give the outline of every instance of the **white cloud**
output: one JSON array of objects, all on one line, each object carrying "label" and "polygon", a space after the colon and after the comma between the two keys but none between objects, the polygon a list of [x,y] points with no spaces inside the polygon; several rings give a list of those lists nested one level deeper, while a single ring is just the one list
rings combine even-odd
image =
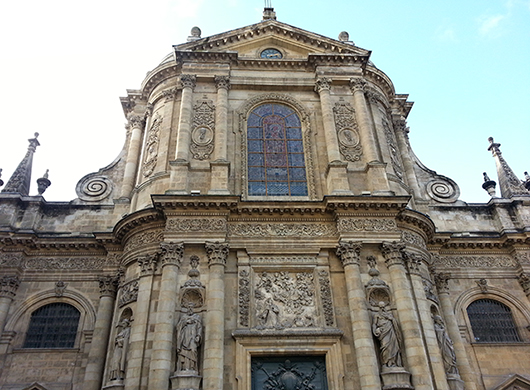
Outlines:
[{"label": "white cloud", "polygon": [[438,40],[442,42],[452,43],[457,42],[458,42],[458,39],[455,31],[453,28],[449,27],[450,28],[444,28],[446,29],[441,28],[438,30],[436,35]]},{"label": "white cloud", "polygon": [[486,35],[490,34],[498,29],[502,20],[506,18],[506,16],[504,15],[494,15],[496,16],[491,16],[485,17],[481,20],[480,24],[479,31],[481,35]]}]

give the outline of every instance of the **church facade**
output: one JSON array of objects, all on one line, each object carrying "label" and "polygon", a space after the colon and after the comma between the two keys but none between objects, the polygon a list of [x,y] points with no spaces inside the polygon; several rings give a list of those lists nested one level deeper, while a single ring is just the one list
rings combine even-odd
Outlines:
[{"label": "church facade", "polygon": [[494,138],[488,147],[497,165],[498,184],[485,175],[484,188],[492,197],[486,205],[461,202],[456,182],[424,166],[410,147],[406,119],[412,107],[407,95],[396,93],[391,79],[370,61],[370,52],[355,45],[344,31],[336,40],[277,21],[273,10],[266,7],[262,22],[202,39],[199,28],[148,74],[139,88],[120,100],[128,122],[124,147],[113,163],[80,179],[76,188],[78,197],[70,202],[47,202],[41,195],[50,183],[46,176],[39,179],[39,195],[28,195],[32,157],[39,143],[32,137],[27,153],[0,194],[0,390],[173,390],[352,389],[481,390],[530,389],[530,176],[521,181],[509,166]]}]

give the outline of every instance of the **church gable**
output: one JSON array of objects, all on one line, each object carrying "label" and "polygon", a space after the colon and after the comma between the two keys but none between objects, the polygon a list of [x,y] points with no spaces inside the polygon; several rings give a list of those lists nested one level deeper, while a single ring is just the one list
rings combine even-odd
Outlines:
[{"label": "church gable", "polygon": [[369,56],[370,52],[354,46],[352,42],[337,40],[313,33],[273,20],[269,20],[260,23],[223,33],[175,46],[176,51],[196,51],[225,52],[229,51],[236,52],[240,58],[259,58],[263,51],[270,48],[278,50],[284,59],[304,59],[310,54],[351,54]]},{"label": "church gable", "polygon": [[517,374],[514,374],[493,389],[496,390],[530,390],[530,380]]}]

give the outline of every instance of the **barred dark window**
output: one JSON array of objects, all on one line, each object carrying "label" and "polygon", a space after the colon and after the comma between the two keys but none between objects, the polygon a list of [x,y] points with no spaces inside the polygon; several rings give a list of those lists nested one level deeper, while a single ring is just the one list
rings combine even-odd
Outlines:
[{"label": "barred dark window", "polygon": [[32,313],[29,326],[23,348],[73,348],[76,338],[80,315],[80,313],[74,306],[64,303],[52,303],[39,308]]},{"label": "barred dark window", "polygon": [[247,120],[248,174],[248,196],[307,196],[308,192],[301,122],[296,112],[287,106],[279,104],[263,104],[252,111]]},{"label": "barred dark window", "polygon": [[490,299],[480,299],[470,304],[467,309],[468,316],[471,324],[475,342],[489,343],[521,342],[512,315],[510,308],[498,301]]}]

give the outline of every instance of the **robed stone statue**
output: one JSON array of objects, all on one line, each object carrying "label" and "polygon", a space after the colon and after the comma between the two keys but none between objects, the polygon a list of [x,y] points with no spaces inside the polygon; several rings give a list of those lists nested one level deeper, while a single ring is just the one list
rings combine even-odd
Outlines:
[{"label": "robed stone statue", "polygon": [[436,334],[437,339],[441,352],[445,370],[447,374],[458,374],[458,370],[456,364],[456,355],[454,349],[453,343],[446,331],[444,322],[440,315],[433,315],[434,327]]},{"label": "robed stone statue", "polygon": [[112,356],[110,361],[109,380],[123,380],[125,376],[125,367],[127,351],[130,335],[131,327],[130,320],[126,318],[119,322],[117,327],[121,329],[118,333],[115,338],[114,348]]},{"label": "robed stone statue", "polygon": [[198,371],[198,353],[202,338],[202,321],[199,315],[193,312],[193,308],[189,307],[186,313],[183,313],[177,325],[177,371]]},{"label": "robed stone statue", "polygon": [[374,314],[372,322],[372,329],[373,333],[379,340],[381,362],[383,366],[390,367],[402,367],[401,340],[398,324],[393,315],[387,308],[387,304],[384,302],[378,302],[379,310]]}]

